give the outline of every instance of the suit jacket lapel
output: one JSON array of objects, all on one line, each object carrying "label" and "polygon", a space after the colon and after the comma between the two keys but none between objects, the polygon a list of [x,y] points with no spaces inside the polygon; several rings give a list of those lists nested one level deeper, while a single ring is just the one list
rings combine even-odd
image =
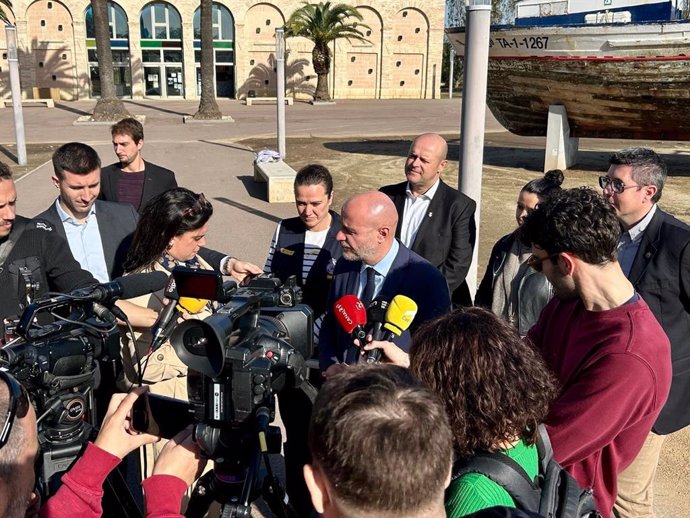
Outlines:
[{"label": "suit jacket lapel", "polygon": [[54,218],[50,222],[54,224],[55,230],[63,239],[67,240],[66,232],[65,231],[64,226],[61,219],[54,202],[50,207],[49,212],[51,218]]},{"label": "suit jacket lapel", "polygon": [[633,285],[637,285],[651,260],[658,251],[658,247],[659,235],[664,217],[664,212],[657,208],[656,212],[643,234],[638,251],[633,262],[628,278]]},{"label": "suit jacket lapel", "polygon": [[110,228],[110,224],[114,222],[114,218],[109,215],[107,209],[104,209],[107,205],[96,200],[96,214],[103,252],[109,277],[112,277],[114,262],[118,245],[113,238],[113,234]]},{"label": "suit jacket lapel", "polygon": [[398,220],[395,237],[399,239],[401,234],[403,216],[404,212],[406,195],[406,183],[403,183],[401,190],[395,193],[393,200],[398,214]]},{"label": "suit jacket lapel", "polygon": [[144,206],[144,200],[148,200],[152,197],[150,194],[150,190],[154,187],[155,183],[151,169],[145,166],[144,173],[144,182],[142,190],[141,202],[140,211]]}]

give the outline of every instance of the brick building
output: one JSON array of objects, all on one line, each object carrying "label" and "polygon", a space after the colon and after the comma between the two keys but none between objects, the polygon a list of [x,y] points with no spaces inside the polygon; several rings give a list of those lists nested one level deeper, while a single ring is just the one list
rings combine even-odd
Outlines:
[{"label": "brick building", "polygon": [[[445,2],[414,0],[360,0],[353,3],[363,15],[370,43],[339,41],[331,48],[334,53],[329,81],[333,98],[439,98]],[[199,98],[200,21],[198,0],[151,1],[137,0],[108,1],[117,94],[126,98]],[[90,0],[13,0],[13,9],[3,8],[16,25],[22,94],[26,97],[51,95],[67,101],[99,96],[100,86]],[[275,96],[275,28],[281,27],[293,11],[303,4],[300,0],[265,1],[257,0],[220,0],[214,3],[214,38],[217,97],[243,98],[249,93],[258,96]],[[311,65],[311,42],[302,38],[288,38],[287,43],[286,72],[287,93],[299,98],[310,98],[316,86],[316,76]],[[9,78],[5,34],[0,34],[0,97],[9,98]]]}]

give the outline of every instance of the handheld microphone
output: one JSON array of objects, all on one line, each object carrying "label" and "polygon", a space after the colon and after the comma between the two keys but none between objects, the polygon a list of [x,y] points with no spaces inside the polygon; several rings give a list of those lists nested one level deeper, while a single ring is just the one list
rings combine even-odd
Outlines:
[{"label": "handheld microphone", "polygon": [[396,336],[400,336],[404,331],[408,329],[417,314],[418,308],[417,304],[409,297],[402,295],[396,295],[392,300],[386,312],[386,322],[383,327],[387,330],[384,340],[392,341]]},{"label": "handheld microphone", "polygon": [[171,328],[170,323],[176,321],[179,313],[177,309],[177,303],[180,298],[177,293],[175,280],[173,276],[171,275],[165,288],[164,297],[169,299],[169,303],[161,310],[159,317],[152,329],[153,338],[151,344],[150,351],[152,352],[158,349],[163,344],[170,334]]},{"label": "handheld microphone", "polygon": [[78,289],[70,292],[70,296],[77,298],[84,301],[89,301],[106,304],[111,303],[118,299],[128,299],[155,292],[165,287],[169,276],[162,272],[150,272],[148,273],[140,273],[119,277],[110,282],[97,285],[94,287]]},{"label": "handheld microphone", "polygon": [[189,297],[180,297],[177,306],[177,310],[181,312],[185,312],[191,314],[196,314],[203,310],[207,305],[209,301],[206,299],[201,299]]},{"label": "handheld microphone", "polygon": [[385,322],[385,318],[386,310],[389,305],[390,301],[381,297],[376,297],[371,303],[367,309],[367,320],[371,325],[369,332],[372,336],[372,340],[382,340],[384,335],[383,326]]},{"label": "handheld microphone", "polygon": [[[385,313],[385,322],[382,327],[386,330],[381,332],[382,338],[379,340],[393,341],[395,337],[400,336],[410,325],[416,315],[418,307],[416,303],[408,297],[403,295],[396,295],[387,306]],[[366,352],[366,363],[375,363],[380,361],[383,351],[379,347]]]},{"label": "handheld microphone", "polygon": [[334,314],[340,326],[344,329],[346,333],[351,334],[354,338],[358,338],[361,342],[367,336],[364,327],[367,321],[367,316],[366,311],[362,302],[359,298],[354,295],[350,294],[342,297],[335,302],[333,309]]}]

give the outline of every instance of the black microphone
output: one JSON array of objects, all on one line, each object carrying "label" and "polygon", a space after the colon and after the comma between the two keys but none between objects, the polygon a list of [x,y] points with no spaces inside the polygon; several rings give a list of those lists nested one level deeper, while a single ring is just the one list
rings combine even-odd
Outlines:
[{"label": "black microphone", "polygon": [[[381,341],[384,337],[385,332],[383,327],[386,321],[386,311],[390,303],[390,301],[381,297],[376,297],[371,303],[367,309],[367,321],[372,324],[373,324],[369,332],[372,336],[372,340]],[[365,359],[366,363],[375,363],[379,361],[382,355],[382,350],[378,348],[372,350],[366,351],[366,355]]]},{"label": "black microphone", "polygon": [[179,313],[177,309],[177,302],[179,298],[174,277],[171,275],[165,288],[164,297],[169,299],[169,303],[162,309],[158,318],[152,329],[153,338],[150,349],[153,352],[162,346],[169,336],[173,326],[170,322],[175,322]]},{"label": "black microphone", "polygon": [[108,304],[113,302],[118,299],[128,299],[155,292],[165,287],[169,276],[163,272],[151,272],[147,273],[140,273],[116,278],[111,282],[100,284],[94,287],[78,289],[70,292],[70,296],[80,299],[84,301],[89,301]]}]

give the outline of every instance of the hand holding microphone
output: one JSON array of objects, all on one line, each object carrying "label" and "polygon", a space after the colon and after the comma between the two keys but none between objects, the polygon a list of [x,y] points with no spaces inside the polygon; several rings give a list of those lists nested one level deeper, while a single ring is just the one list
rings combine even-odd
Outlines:
[{"label": "hand holding microphone", "polygon": [[385,315],[385,320],[380,338],[375,337],[372,341],[364,346],[366,353],[366,363],[375,363],[379,361],[384,354],[393,363],[405,366],[409,366],[409,359],[407,353],[398,347],[393,342],[394,338],[401,335],[404,331],[408,329],[417,313],[417,304],[411,299],[403,295],[396,295],[387,307]]}]

